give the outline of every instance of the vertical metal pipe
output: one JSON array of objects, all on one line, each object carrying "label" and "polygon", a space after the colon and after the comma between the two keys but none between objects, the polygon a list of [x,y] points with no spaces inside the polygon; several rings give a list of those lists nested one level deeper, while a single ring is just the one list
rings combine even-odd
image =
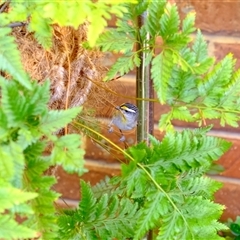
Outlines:
[{"label": "vertical metal pipe", "polygon": [[[136,79],[137,93],[136,92],[137,98],[145,99],[153,98],[153,91],[151,77],[150,66],[145,64],[148,53],[149,47],[148,41],[150,40],[150,36],[148,32],[144,38],[144,39],[138,39],[137,50],[143,50],[139,52],[139,56],[141,60],[141,65],[137,69]],[[137,141],[140,142],[144,140],[149,144],[149,140],[148,133],[153,134],[154,123],[153,102],[142,100],[138,100],[137,105],[139,109],[139,121],[137,129]],[[138,17],[138,24],[139,30],[143,26],[145,19],[147,16],[147,11]],[[140,38],[140,33],[138,37]]]}]

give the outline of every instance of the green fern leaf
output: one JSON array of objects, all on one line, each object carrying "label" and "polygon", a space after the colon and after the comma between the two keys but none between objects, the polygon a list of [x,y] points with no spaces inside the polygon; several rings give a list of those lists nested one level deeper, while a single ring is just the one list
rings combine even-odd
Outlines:
[{"label": "green fern leaf", "polygon": [[54,110],[50,111],[46,114],[42,120],[41,125],[41,129],[43,133],[48,134],[52,132],[56,131],[62,128],[73,120],[81,110],[81,108],[77,107],[75,108],[73,108],[65,110],[58,110],[60,111]]},{"label": "green fern leaf", "polygon": [[[126,177],[123,182],[122,185],[126,187],[126,192],[127,196],[128,196],[132,195],[134,198],[138,198],[143,197],[148,185],[145,173],[134,164],[136,163],[131,163],[127,165],[122,165],[122,168],[123,176],[127,176]],[[135,169],[131,167],[133,166],[130,165],[135,165]],[[140,155],[139,152],[138,155]]]},{"label": "green fern leaf", "polygon": [[158,1],[153,1],[149,3],[148,10],[149,15],[148,16],[146,19],[146,24],[145,22],[146,29],[150,34],[153,37],[159,34],[161,27],[160,21],[159,21],[164,12],[165,4],[166,6],[166,1],[156,2]]},{"label": "green fern leaf", "polygon": [[208,51],[207,44],[202,35],[200,30],[198,30],[197,33],[196,38],[192,47],[193,51],[195,54],[195,56],[196,62],[200,62],[206,58],[207,55],[208,57]]},{"label": "green fern leaf", "polygon": [[173,126],[171,122],[172,118],[172,115],[171,112],[164,114],[162,114],[160,119],[159,122],[159,126],[158,124],[160,131],[165,131],[163,130],[169,131],[173,131]]},{"label": "green fern leaf", "polygon": [[173,108],[171,115],[172,113],[172,119],[176,119],[185,121],[189,122],[194,121],[194,119],[190,112],[188,108],[184,106],[179,106],[181,107]]},{"label": "green fern leaf", "polygon": [[220,157],[231,145],[230,143],[224,140],[216,138],[209,136],[203,136],[198,133],[192,132],[188,130],[184,130],[184,131],[180,133],[168,132],[159,145],[155,146],[154,150],[155,154],[152,155],[152,159],[148,159],[153,165],[155,167],[159,167],[168,171],[175,172],[188,170],[192,168],[198,168],[203,165],[206,169],[210,167],[212,161]]},{"label": "green fern leaf", "polygon": [[222,112],[221,114],[220,121],[221,126],[223,126],[224,128],[225,124],[227,124],[233,127],[237,127],[239,126],[238,121],[239,121],[239,117],[237,113],[226,112]]},{"label": "green fern leaf", "polygon": [[227,88],[225,94],[221,96],[221,97],[219,101],[219,106],[220,106],[227,110],[230,109],[239,109],[239,104],[237,104],[237,100],[236,97],[237,97],[240,90],[240,69],[239,68],[233,75],[231,79],[227,85]]},{"label": "green fern leaf", "polygon": [[54,164],[59,164],[68,172],[75,172],[79,174],[81,174],[85,172],[83,159],[84,151],[80,148],[81,144],[80,136],[76,134],[71,134],[64,136],[63,136],[58,139],[54,142],[55,147],[53,148],[51,156],[52,162]]},{"label": "green fern leaf", "polygon": [[102,180],[92,187],[93,192],[95,197],[99,199],[104,195],[106,194],[111,195],[114,191],[117,195],[118,194],[118,190],[116,186],[117,185],[116,182],[114,184],[113,182],[117,180],[119,178],[116,176],[110,179],[107,175],[106,178],[103,180]]},{"label": "green fern leaf", "polygon": [[126,35],[126,32],[115,30],[110,30],[112,31],[107,31],[100,36],[97,43],[97,46],[101,47],[101,50],[105,52],[105,51],[109,51],[125,53],[132,51],[134,42],[133,41],[130,36]]},{"label": "green fern leaf", "polygon": [[22,85],[29,89],[31,89],[31,84],[27,75],[24,70],[22,65],[19,51],[17,50],[17,46],[15,42],[14,41],[14,37],[8,35],[11,33],[11,28],[1,28],[0,35],[0,69],[4,71],[6,71],[11,74],[13,78],[14,78]]},{"label": "green fern leaf", "polygon": [[179,21],[179,16],[176,5],[172,5],[168,3],[165,8],[164,10],[164,14],[161,16],[160,23],[160,35],[165,39],[170,35],[175,34],[179,29],[180,19]]},{"label": "green fern leaf", "polygon": [[227,55],[224,59],[215,66],[211,72],[207,74],[203,81],[199,83],[198,89],[201,96],[206,96],[204,99],[203,103],[207,105],[208,106],[216,106],[218,102],[218,98],[225,93],[225,86],[229,81],[229,80],[232,75],[234,63],[232,57],[232,55]]},{"label": "green fern leaf", "polygon": [[[95,216],[95,212],[96,198],[95,198],[91,189],[90,185],[81,180],[80,182],[81,188],[81,196],[82,196],[81,200],[79,204],[79,209],[84,217],[84,221],[88,222],[89,221],[93,221],[93,220]],[[83,219],[82,220],[83,222]]]},{"label": "green fern leaf", "polygon": [[194,177],[195,174],[199,176],[199,172],[195,170],[193,175],[192,173],[193,171],[189,174],[185,172],[181,174],[178,180],[178,185],[183,193],[190,196],[193,194],[196,196],[201,196],[205,198],[211,199],[214,193],[221,188],[222,184],[222,183],[216,181],[208,177]]},{"label": "green fern leaf", "polygon": [[171,102],[171,97],[173,102],[177,101],[181,102],[190,103],[194,101],[197,97],[198,96],[197,83],[195,80],[195,78],[190,72],[186,72],[182,70],[179,70],[179,68],[174,68],[173,71],[172,77],[169,83],[170,86],[168,96],[169,102]]},{"label": "green fern leaf", "polygon": [[0,169],[1,171],[0,176],[4,179],[12,183],[13,186],[16,187],[21,188],[22,186],[22,178],[24,167],[24,162],[23,149],[21,149],[19,145],[18,145],[14,142],[10,141],[9,145],[2,145],[0,148],[0,153],[2,162],[0,165]]},{"label": "green fern leaf", "polygon": [[0,215],[0,238],[3,239],[9,240],[12,239],[25,239],[38,237],[37,234],[37,232],[17,223],[14,219],[10,219],[9,216],[5,215]]},{"label": "green fern leaf", "polygon": [[161,192],[157,192],[153,191],[154,192],[148,192],[147,197],[147,198],[143,207],[140,211],[139,214],[140,214],[139,218],[137,222],[134,238],[135,239],[140,239],[144,236],[146,232],[154,227],[162,217],[170,211],[172,210],[172,208],[168,200],[165,195]]},{"label": "green fern leaf", "polygon": [[[81,194],[82,198],[79,204],[79,209],[65,212],[68,216],[64,215],[60,217],[59,221],[60,231],[68,240],[71,235],[71,239],[77,239],[82,236],[86,236],[88,240],[89,239],[110,239],[114,238],[121,239],[132,237],[134,233],[133,230],[138,216],[136,213],[138,206],[128,199],[122,198],[120,201],[116,194],[111,195],[105,194],[98,199],[95,197],[91,189],[90,185],[85,183],[86,182],[81,181]],[[64,229],[69,231],[65,232],[63,231]],[[69,225],[73,227],[71,229]],[[76,228],[75,226],[79,226]]]},{"label": "green fern leaf", "polygon": [[167,92],[168,82],[171,76],[173,65],[172,52],[169,50],[164,50],[163,52],[154,58],[153,57],[151,72],[154,84],[154,87],[157,93],[157,95],[161,103],[162,104],[166,102],[167,96]]},{"label": "green fern leaf", "polygon": [[5,211],[3,210],[9,209],[14,207],[14,205],[18,205],[34,198],[38,196],[37,195],[36,193],[24,192],[22,190],[15,188],[14,188],[9,185],[4,185],[6,186],[1,186],[0,191],[0,212],[2,213]]},{"label": "green fern leaf", "polygon": [[44,114],[47,110],[47,106],[46,104],[49,99],[49,91],[48,93],[49,86],[49,82],[44,83],[42,86],[37,85],[37,83],[32,83],[32,91],[29,91],[21,87],[17,82],[13,81],[7,81],[0,78],[0,83],[2,87],[2,108],[4,113],[7,118],[8,123],[8,127],[12,127],[27,126],[29,129],[29,126],[35,126],[39,124],[39,114]]},{"label": "green fern leaf", "polygon": [[172,212],[165,215],[162,221],[162,225],[160,229],[159,233],[157,237],[157,240],[173,239],[177,237],[181,239],[193,239],[192,233],[188,234],[188,228],[189,226],[184,225],[182,220],[181,215],[178,211],[172,211]]},{"label": "green fern leaf", "polygon": [[129,53],[131,54],[127,54],[119,58],[118,59],[111,68],[107,74],[106,79],[107,80],[109,80],[113,78],[119,73],[121,76],[130,71],[133,70],[136,65],[136,63],[139,63],[139,61],[135,55],[137,54],[135,54]]},{"label": "green fern leaf", "polygon": [[195,25],[195,19],[196,15],[195,12],[189,12],[185,18],[184,19],[182,23],[182,32],[187,35],[193,33],[196,29],[194,25]]},{"label": "green fern leaf", "polygon": [[28,26],[29,31],[35,32],[34,33],[34,35],[37,40],[44,48],[49,49],[52,45],[52,29],[50,26],[51,22],[50,19],[43,18],[42,13],[41,15],[39,11],[34,11],[31,15],[31,20]]}]

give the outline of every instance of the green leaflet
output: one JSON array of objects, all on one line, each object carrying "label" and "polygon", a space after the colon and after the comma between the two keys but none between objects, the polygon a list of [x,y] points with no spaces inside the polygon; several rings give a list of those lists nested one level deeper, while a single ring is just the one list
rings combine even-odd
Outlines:
[{"label": "green leaflet", "polygon": [[32,89],[30,92],[27,88],[22,88],[17,82],[13,81],[8,81],[2,78],[1,77],[0,81],[2,96],[1,100],[2,102],[2,110],[5,118],[8,123],[8,127],[27,126],[31,125],[33,127],[39,125],[39,116],[40,114],[44,115],[47,110],[47,103],[49,99],[49,82],[47,81],[41,86],[36,83],[36,82],[32,84]]},{"label": "green leaflet", "polygon": [[176,5],[174,5],[166,4],[164,11],[164,12],[161,17],[159,23],[160,21],[160,35],[162,36],[164,40],[169,37],[171,37],[171,35],[176,33],[179,29],[180,19],[179,21],[179,16]]},{"label": "green leaflet", "polygon": [[1,184],[0,195],[0,212],[2,213],[5,211],[3,210],[9,209],[14,207],[14,205],[19,205],[23,203],[36,197],[37,197],[37,195],[36,193],[24,192],[22,190],[15,188],[14,188],[8,185]]},{"label": "green leaflet", "polygon": [[[148,192],[145,202],[143,206],[140,210],[139,213],[140,215],[136,225],[135,229],[134,239],[140,239],[145,235],[148,230],[152,229],[157,225],[158,225],[159,220],[163,218],[164,215],[170,211],[172,211],[172,207],[169,203],[168,200],[165,195],[161,192],[157,192],[157,194],[154,190],[153,192]],[[157,207],[160,205],[161,203],[161,207]]]},{"label": "green leaflet", "polygon": [[20,188],[23,186],[22,183],[22,177],[24,170],[24,160],[23,151],[19,145],[14,142],[11,141],[8,145],[0,145],[0,154],[1,158],[0,171],[1,171],[0,176],[4,181],[7,181],[12,184],[12,186]]},{"label": "green leaflet", "polygon": [[80,174],[84,173],[86,171],[83,166],[84,166],[83,155],[84,157],[84,151],[81,147],[81,143],[80,136],[76,134],[73,134],[69,135],[63,136],[54,141],[54,145],[55,145],[52,151],[51,157],[52,161],[53,164],[57,164],[62,165],[63,168],[67,171],[73,173],[71,172],[76,172]]},{"label": "green leaflet", "polygon": [[[101,49],[103,52],[108,51],[113,51],[117,52],[126,53],[131,51],[133,47],[133,42],[131,38],[131,37],[135,37],[130,33],[129,35],[126,35],[126,32],[119,30],[117,30],[113,29],[112,31],[107,31],[99,37],[97,44],[101,47]],[[130,27],[130,30],[133,31],[133,27],[132,30]]]},{"label": "green leaflet", "polygon": [[164,12],[164,8],[166,4],[166,1],[156,2],[158,1],[151,1],[153,2],[149,3],[148,9],[149,13],[148,17],[146,19],[146,29],[151,35],[152,36],[157,36],[159,33],[161,26],[161,25],[160,21],[159,21],[161,17]]},{"label": "green leaflet", "polygon": [[31,89],[31,84],[28,77],[23,68],[20,57],[20,54],[14,41],[14,37],[10,36],[9,35],[11,31],[11,28],[4,27],[6,28],[0,28],[0,69],[7,72],[12,75],[13,78],[17,79],[18,82],[24,86],[29,89]]},{"label": "green leaflet", "polygon": [[171,74],[173,65],[174,65],[172,57],[172,52],[169,50],[164,50],[163,52],[154,58],[153,57],[151,72],[154,84],[154,87],[157,92],[157,93],[160,103],[165,103],[167,98],[167,92],[166,92],[168,84]]},{"label": "green leaflet", "polygon": [[81,108],[80,107],[77,107],[73,108],[65,110],[52,110],[47,113],[43,118],[41,122],[41,129],[43,133],[47,134],[58,130],[62,128],[66,125],[73,119],[74,119],[81,110]]},{"label": "green leaflet", "polygon": [[38,237],[38,235],[36,231],[31,230],[31,229],[19,224],[14,220],[10,218],[6,215],[0,215],[0,238],[8,240],[12,239],[16,239],[23,238],[21,239],[29,238],[33,238]]},{"label": "green leaflet", "polygon": [[109,80],[113,78],[118,74],[121,76],[130,71],[133,70],[135,66],[139,66],[140,64],[140,59],[137,54],[133,54],[129,53],[124,56],[119,58],[118,58],[116,62],[108,73],[107,72],[106,80]]}]

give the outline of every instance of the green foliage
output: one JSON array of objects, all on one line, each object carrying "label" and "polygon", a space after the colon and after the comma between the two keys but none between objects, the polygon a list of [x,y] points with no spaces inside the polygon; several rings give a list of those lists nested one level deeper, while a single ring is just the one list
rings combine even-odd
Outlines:
[{"label": "green foliage", "polygon": [[[207,45],[200,31],[195,34],[195,40],[189,35],[195,32],[194,22],[196,16],[190,12],[181,23],[176,6],[164,1],[143,1],[135,5],[132,0],[125,4],[115,4],[126,2],[121,0],[115,2],[97,1],[66,1],[62,3],[41,1],[11,1],[9,13],[0,13],[0,70],[12,80],[0,77],[1,98],[0,119],[0,239],[33,238],[40,234],[42,239],[141,239],[150,230],[154,230],[155,235],[154,239],[220,239],[216,232],[228,228],[217,221],[225,207],[213,202],[213,194],[220,188],[221,184],[205,176],[212,163],[230,148],[230,144],[224,140],[206,135],[210,128],[202,128],[192,131],[172,132],[172,119],[178,119],[184,121],[198,121],[200,125],[208,119],[218,118],[222,125],[227,124],[237,126],[239,119],[239,93],[240,71],[234,71],[235,61],[230,54],[217,64],[207,54]],[[146,53],[145,64],[151,64],[151,72],[155,90],[160,103],[168,105],[170,110],[160,118],[160,129],[167,130],[162,142],[150,135],[152,145],[148,146],[143,142],[130,148],[125,153],[128,163],[122,164],[122,174],[98,184],[93,188],[81,180],[81,200],[77,209],[66,210],[57,214],[53,203],[60,195],[51,188],[56,182],[56,177],[45,175],[46,170],[55,165],[61,165],[67,172],[80,174],[85,171],[83,167],[83,156],[84,152],[81,148],[81,137],[76,134],[57,137],[56,133],[78,115],[81,109],[75,108],[64,111],[48,110],[49,92],[49,80],[41,85],[29,80],[20,61],[20,56],[8,25],[13,22],[29,19],[28,30],[34,32],[37,39],[45,47],[51,47],[52,24],[56,23],[62,26],[70,25],[76,28],[87,20],[89,24],[88,38],[90,46],[93,46],[112,12],[121,17],[117,22],[117,28],[112,31],[106,31],[96,43],[105,51],[120,52],[122,55],[108,73],[107,80],[119,73],[123,75],[141,64],[140,52]],[[143,26],[137,26],[137,17],[146,17]],[[21,224],[16,221],[17,216],[22,218]],[[152,36],[146,40],[147,32]],[[144,13],[149,10],[148,18]],[[134,49],[137,44],[141,49]]]},{"label": "green foliage", "polygon": [[95,2],[78,0],[76,1],[65,1],[61,2],[55,1],[40,1],[42,2],[36,1],[11,1],[11,12],[1,14],[0,19],[1,25],[4,26],[14,21],[24,21],[28,18],[30,19],[28,27],[29,31],[34,32],[36,38],[43,46],[47,48],[51,47],[52,24],[58,24],[61,26],[71,26],[75,28],[87,21],[89,22],[88,31],[88,42],[91,47],[93,47],[98,37],[107,25],[107,20],[111,19],[111,14],[114,14],[120,18],[127,10],[121,3],[127,2],[136,3],[136,0],[100,1]]},{"label": "green foliage", "polygon": [[134,198],[141,198],[145,200],[143,206],[139,211],[140,216],[136,225],[134,239],[139,239],[144,236],[148,230],[157,228],[159,232],[156,239],[218,239],[217,230],[224,229],[224,225],[220,224],[216,220],[222,213],[223,207],[211,201],[214,192],[220,188],[221,184],[203,175],[210,166],[212,162],[221,156],[231,145],[224,140],[204,135],[208,129],[202,129],[199,131],[193,131],[185,130],[181,133],[168,133],[161,142],[153,139],[151,149],[142,143],[127,150],[137,161],[128,164],[124,164],[122,170],[121,188]]},{"label": "green foliage", "polygon": [[[214,59],[208,56],[207,45],[199,29],[195,34],[194,40],[190,35],[195,31],[194,23],[195,19],[195,14],[191,12],[180,23],[177,7],[163,1],[149,1],[147,2],[139,3],[137,7],[132,4],[126,4],[129,13],[124,15],[117,23],[117,28],[102,34],[98,42],[103,51],[121,52],[123,54],[110,69],[107,75],[107,79],[111,79],[118,74],[123,75],[141,64],[141,60],[136,56],[141,52],[146,53],[149,57],[146,64],[151,64],[151,76],[153,80],[155,90],[160,103],[169,105],[170,111],[160,117],[159,128],[162,130],[172,130],[172,120],[176,119],[189,122],[198,122],[200,126],[206,123],[207,119],[219,119],[221,126],[229,125],[237,128],[240,115],[239,101],[237,95],[239,91],[239,70],[234,72],[235,61],[230,53],[223,60],[214,65]],[[145,20],[142,26],[138,26],[136,18],[146,10],[148,11],[148,16]],[[145,38],[147,32],[151,35],[149,40]],[[134,48],[138,45],[139,49]],[[137,61],[133,61],[134,57]],[[155,54],[157,50],[159,53]]]},{"label": "green foliage", "polygon": [[91,190],[89,185],[81,181],[81,199],[78,209],[67,211],[59,218],[60,234],[65,239],[111,239],[115,238],[120,239],[130,238],[135,239],[140,239],[150,230],[155,230],[157,234],[155,239],[221,239],[217,232],[228,228],[216,220],[221,216],[224,207],[213,202],[213,194],[220,188],[222,184],[206,176],[206,172],[210,167],[212,162],[218,158],[229,149],[230,144],[224,140],[206,135],[210,128],[204,128],[193,131],[186,130],[182,132],[168,133],[161,142],[151,136],[151,146],[149,147],[144,143],[128,148],[127,152],[130,162],[122,165],[122,175],[98,184]]},{"label": "green foliage", "polygon": [[[54,202],[60,195],[51,190],[52,185],[56,183],[55,177],[44,176],[44,172],[51,166],[57,164],[63,164],[65,171],[83,173],[83,156],[84,152],[80,148],[81,142],[79,136],[73,135],[69,135],[59,138],[52,136],[52,132],[61,129],[79,113],[80,109],[75,108],[67,111],[49,111],[47,105],[49,98],[49,83],[47,80],[42,86],[33,81],[30,90],[22,86],[17,81],[0,78],[1,94],[0,148],[1,162],[0,184],[1,206],[1,214],[8,210],[9,214],[1,216],[1,221],[5,222],[0,227],[0,231],[6,239],[17,238],[14,232],[19,231],[18,237],[27,238],[36,236],[36,232],[39,231],[44,239],[52,239],[57,236],[57,229]],[[15,219],[16,215],[20,215],[27,218],[20,226]],[[43,156],[43,153],[50,144],[52,145],[52,154]]]},{"label": "green foliage", "polygon": [[17,46],[14,42],[14,37],[8,35],[11,31],[11,29],[7,27],[3,27],[5,28],[0,28],[0,62],[1,62],[0,66],[0,70],[5,71],[7,71],[16,79],[23,85],[28,88],[30,88],[31,87],[30,82],[26,74],[23,69],[20,58],[20,54],[17,50]]},{"label": "green foliage", "polygon": [[136,212],[138,205],[127,198],[120,198],[114,193],[110,195],[106,193],[101,195],[101,197],[96,197],[90,186],[83,181],[81,181],[81,194],[82,198],[79,204],[79,208],[75,210],[67,210],[59,219],[60,233],[61,239],[114,239],[112,238],[124,239],[133,236],[134,232],[133,233],[134,226],[138,216]]}]

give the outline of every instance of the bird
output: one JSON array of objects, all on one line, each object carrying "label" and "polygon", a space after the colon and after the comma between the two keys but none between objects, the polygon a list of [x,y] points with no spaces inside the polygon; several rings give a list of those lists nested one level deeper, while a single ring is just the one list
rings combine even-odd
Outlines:
[{"label": "bird", "polygon": [[121,134],[121,138],[119,139],[121,142],[125,141],[125,137],[122,132],[122,131],[134,129],[132,128],[136,127],[138,120],[139,112],[138,108],[134,104],[128,103],[124,103],[119,106],[116,106],[115,108],[116,110],[109,125],[109,132],[113,132],[113,129],[112,124],[119,128]]}]

